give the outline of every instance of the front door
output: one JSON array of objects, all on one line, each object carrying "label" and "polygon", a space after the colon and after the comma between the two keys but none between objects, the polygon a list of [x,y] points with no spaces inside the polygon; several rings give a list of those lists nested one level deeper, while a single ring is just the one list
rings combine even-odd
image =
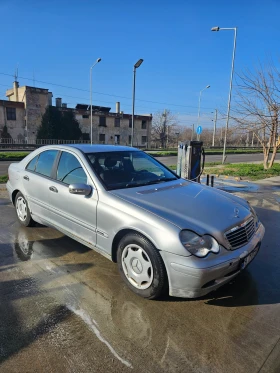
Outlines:
[{"label": "front door", "polygon": [[[79,159],[75,155],[70,152],[62,151],[59,161],[56,174],[49,191],[50,217],[50,221],[60,229],[65,231],[73,236],[81,239],[93,245],[96,245],[96,214],[98,195],[93,183],[89,177],[86,169]],[[88,196],[78,195],[69,193],[69,184],[80,183],[91,185],[93,192]]]},{"label": "front door", "polygon": [[120,143],[120,135],[115,135],[115,145],[119,145]]}]

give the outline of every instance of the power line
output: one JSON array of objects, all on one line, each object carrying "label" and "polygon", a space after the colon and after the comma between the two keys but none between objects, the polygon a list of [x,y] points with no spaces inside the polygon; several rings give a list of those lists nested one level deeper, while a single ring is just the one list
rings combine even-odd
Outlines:
[{"label": "power line", "polygon": [[[63,93],[56,93],[57,96],[62,95],[65,97],[75,98],[81,100],[87,100],[88,98],[76,96],[61,94]],[[176,115],[181,116],[179,115],[187,116],[195,116],[196,114],[196,112],[181,112]],[[137,104],[137,108],[140,109],[144,109],[148,112],[156,111],[150,107],[144,106],[138,106]],[[182,119],[184,120],[179,119],[179,122],[182,123],[190,124],[193,123],[194,119]],[[112,102],[110,101],[99,100],[99,102],[103,103],[107,103],[112,104]],[[206,119],[204,120],[209,120],[213,117],[210,116],[208,116],[204,118]],[[9,88],[11,87],[5,84],[0,84],[0,85],[5,87]],[[77,103],[67,102],[68,105],[74,105]],[[129,104],[127,104],[124,103],[121,105],[127,107],[131,105]],[[4,92],[2,96],[6,96]],[[5,74],[6,75],[11,75],[9,74]],[[23,79],[27,79],[29,78],[25,78]],[[223,119],[219,119],[217,120],[221,120]],[[4,73],[0,73],[1,74],[3,74]]]},{"label": "power line", "polygon": [[[74,98],[81,100],[88,100],[88,98],[76,96],[68,95],[60,93],[56,93],[57,96],[60,96]],[[150,107],[145,106],[141,106],[137,105],[137,108],[145,109],[147,112],[150,111],[155,111],[155,109]],[[196,113],[197,112],[190,113],[192,112],[182,112],[179,114],[190,115],[195,115]],[[109,103],[111,106],[113,102],[109,101],[99,100],[99,102],[104,103]],[[129,107],[132,105],[130,104],[122,103],[122,106]],[[11,87],[6,84],[0,84],[0,85],[5,87],[9,88]],[[78,103],[67,102],[68,105],[75,105]],[[3,96],[5,95],[4,93]],[[158,110],[157,108],[156,110]]]},{"label": "power line", "polygon": [[[163,105],[173,106],[189,108],[198,108],[195,106],[177,104],[163,102],[149,101],[151,100],[136,99],[136,101],[139,101],[153,103]],[[85,92],[91,92],[88,90],[74,87],[62,85],[56,83],[52,83],[38,80],[36,80],[37,82],[49,85],[56,86],[69,89],[77,90]],[[93,93],[104,95],[112,97],[116,97],[131,100],[131,97],[122,96],[105,93],[104,93],[93,91]],[[14,77],[14,75],[9,74],[0,72],[1,75],[10,76],[10,77]],[[28,80],[34,80],[31,78],[29,78],[18,76],[18,78]],[[209,108],[203,107],[201,108],[212,110],[212,108]]]}]

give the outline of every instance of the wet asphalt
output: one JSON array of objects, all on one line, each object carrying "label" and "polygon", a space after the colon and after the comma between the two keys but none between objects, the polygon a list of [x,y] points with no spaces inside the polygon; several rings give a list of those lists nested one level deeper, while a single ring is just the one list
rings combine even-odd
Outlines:
[{"label": "wet asphalt", "polygon": [[38,225],[32,229],[19,226],[14,209],[7,197],[6,191],[0,190],[0,372],[79,372],[202,372],[209,373],[230,372],[263,373],[280,372],[280,188],[277,178],[257,185],[235,182],[224,184],[221,180],[219,186],[246,198],[254,205],[266,228],[266,234],[259,254],[250,265],[234,282],[203,298],[193,300],[165,297],[156,301],[148,301],[133,294],[120,279],[116,265],[100,255],[53,229]]}]

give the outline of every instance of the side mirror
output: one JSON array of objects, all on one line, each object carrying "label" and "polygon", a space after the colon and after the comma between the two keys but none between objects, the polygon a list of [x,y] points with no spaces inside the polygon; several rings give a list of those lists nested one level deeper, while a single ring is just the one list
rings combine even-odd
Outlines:
[{"label": "side mirror", "polygon": [[69,187],[69,193],[74,194],[82,195],[87,196],[92,193],[92,187],[90,185],[77,183],[78,184],[70,184]]}]

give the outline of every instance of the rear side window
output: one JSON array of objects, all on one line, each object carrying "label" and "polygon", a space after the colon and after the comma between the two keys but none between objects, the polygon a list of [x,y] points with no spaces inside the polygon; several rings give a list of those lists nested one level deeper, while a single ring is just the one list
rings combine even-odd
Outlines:
[{"label": "rear side window", "polygon": [[46,176],[50,177],[51,175],[52,168],[58,152],[57,150],[49,150],[42,152],[39,156],[39,158],[36,167],[36,172],[45,176]]},{"label": "rear side window", "polygon": [[26,169],[31,171],[35,171],[36,164],[38,159],[38,155],[30,161],[26,168]]},{"label": "rear side window", "polygon": [[57,180],[62,182],[68,185],[76,183],[80,183],[87,184],[87,176],[77,158],[73,155],[71,153],[63,152],[60,158],[60,159],[57,171]]}]

